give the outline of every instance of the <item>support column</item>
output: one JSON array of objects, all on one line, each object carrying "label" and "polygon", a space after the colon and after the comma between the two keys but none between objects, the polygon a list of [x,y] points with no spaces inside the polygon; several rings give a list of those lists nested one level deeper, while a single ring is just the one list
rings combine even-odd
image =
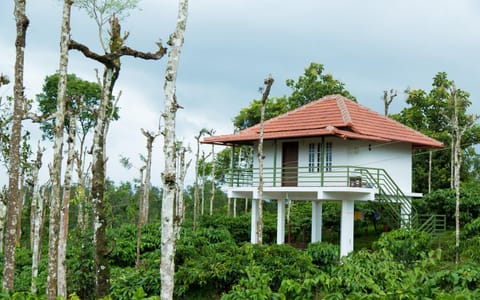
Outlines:
[{"label": "support column", "polygon": [[285,242],[285,199],[283,199],[277,201],[277,244],[284,244]]},{"label": "support column", "polygon": [[311,242],[321,242],[322,240],[322,202],[318,200],[314,200],[313,202],[312,200],[312,215],[311,236]]},{"label": "support column", "polygon": [[411,228],[411,211],[412,209],[411,198],[408,198],[408,202],[406,201],[402,203],[400,203],[401,223],[401,225],[400,223],[401,228]]},{"label": "support column", "polygon": [[341,222],[340,231],[340,257],[346,256],[353,251],[354,235],[354,200],[342,200]]},{"label": "support column", "polygon": [[258,218],[258,199],[252,199],[251,212],[251,242],[252,244],[256,244],[258,239],[257,238],[257,230],[256,230]]},{"label": "support column", "polygon": [[233,201],[233,217],[236,218],[237,216],[237,207],[236,209],[237,203],[237,198],[234,198]]}]

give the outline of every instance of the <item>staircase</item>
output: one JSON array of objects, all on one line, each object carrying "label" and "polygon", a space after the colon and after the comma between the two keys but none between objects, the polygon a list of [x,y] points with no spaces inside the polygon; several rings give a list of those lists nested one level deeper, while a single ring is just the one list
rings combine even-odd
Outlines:
[{"label": "staircase", "polygon": [[410,198],[405,195],[395,182],[384,169],[379,169],[359,168],[358,170],[362,176],[362,180],[365,180],[367,184],[378,189],[378,194],[376,195],[377,201],[381,204],[384,209],[384,213],[387,213],[393,221],[393,225],[401,228],[414,229],[426,232],[432,234],[436,234],[446,230],[446,215],[419,215],[414,207],[412,207]]}]

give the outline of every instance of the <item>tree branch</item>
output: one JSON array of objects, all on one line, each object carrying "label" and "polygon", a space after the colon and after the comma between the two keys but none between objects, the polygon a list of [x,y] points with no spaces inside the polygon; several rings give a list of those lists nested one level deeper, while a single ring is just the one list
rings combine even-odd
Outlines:
[{"label": "tree branch", "polygon": [[131,56],[148,60],[157,60],[161,58],[166,54],[167,50],[167,48],[163,47],[161,41],[160,41],[156,43],[158,47],[158,51],[154,52],[155,53],[149,52],[143,52],[136,50],[133,49],[127,46],[122,46],[121,49],[121,55]]},{"label": "tree branch", "polygon": [[75,50],[79,51],[85,56],[101,63],[109,68],[115,68],[115,66],[112,60],[109,56],[105,55],[100,55],[92,51],[86,46],[71,39],[69,45],[69,49],[71,50]]}]

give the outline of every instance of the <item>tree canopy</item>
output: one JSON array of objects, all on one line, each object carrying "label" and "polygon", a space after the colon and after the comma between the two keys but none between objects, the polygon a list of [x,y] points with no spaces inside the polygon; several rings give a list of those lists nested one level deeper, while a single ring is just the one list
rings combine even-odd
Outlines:
[{"label": "tree canopy", "polygon": [[[356,99],[345,87],[344,83],[334,78],[333,75],[324,73],[324,65],[312,62],[306,67],[303,75],[299,76],[297,80],[289,79],[286,82],[287,87],[292,89],[292,95],[275,98],[271,98],[266,102],[265,117],[265,121],[323,97],[327,95],[336,94],[342,95],[352,100],[356,101]],[[248,107],[242,109],[233,121],[235,128],[244,129],[259,123],[260,121],[260,114],[261,100],[253,100]]]},{"label": "tree canopy", "polygon": [[[398,114],[390,116],[402,123],[444,143],[446,149],[440,149],[432,154],[432,189],[449,188],[451,179],[451,155],[452,127],[449,120],[453,110],[449,90],[456,87],[454,81],[448,79],[447,73],[439,72],[433,78],[432,89],[428,92],[421,89],[408,89],[406,102],[408,106]],[[476,124],[465,131],[462,141],[464,156],[462,168],[462,181],[476,178],[474,167],[478,163],[478,157],[472,146],[480,142],[480,126]],[[413,162],[413,187],[415,191],[427,193],[427,179],[429,167],[428,163],[428,150],[418,150],[414,153]],[[456,94],[459,100],[459,126],[464,127],[470,118],[467,112],[471,102],[469,93],[460,89],[456,89]]]},{"label": "tree canopy", "polygon": [[[95,122],[94,108],[98,106],[100,100],[101,88],[98,83],[86,81],[73,74],[69,74],[67,78],[67,110],[78,116],[79,123],[82,136],[86,135],[88,131],[92,128]],[[59,74],[57,73],[52,75],[46,76],[43,86],[43,92],[36,96],[41,114],[46,115],[53,114],[56,110],[56,102],[57,98]],[[41,128],[44,133],[44,138],[53,139],[54,119],[48,119],[42,123]],[[114,111],[113,118],[115,120],[119,119],[118,111]],[[68,130],[68,114],[65,121],[66,130]]]}]

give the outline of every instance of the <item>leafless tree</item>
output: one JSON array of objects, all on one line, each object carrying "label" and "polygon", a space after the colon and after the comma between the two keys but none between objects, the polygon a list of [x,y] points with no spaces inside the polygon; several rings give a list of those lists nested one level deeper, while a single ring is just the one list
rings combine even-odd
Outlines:
[{"label": "leafless tree", "polygon": [[[205,129],[207,128],[202,128],[197,136],[195,136],[195,139],[197,143],[196,153],[195,172],[194,194],[194,210],[193,225],[193,229],[195,232],[197,225],[199,200],[199,185],[198,181],[200,174],[199,175],[200,159],[200,140],[203,135],[208,134],[209,134],[209,130]],[[205,162],[203,159],[203,164],[205,164]]]},{"label": "leafless tree", "polygon": [[113,89],[120,73],[121,61],[121,56],[130,56],[150,60],[157,60],[163,57],[167,50],[158,42],[158,51],[152,53],[135,50],[129,47],[124,44],[128,34],[121,36],[121,28],[117,17],[111,16],[110,20],[109,43],[109,47],[108,52],[102,55],[96,53],[92,51],[86,46],[73,40],[70,41],[70,49],[74,49],[80,51],[83,55],[104,65],[103,77],[100,83],[102,96],[99,106],[95,112],[97,118],[94,128],[94,134],[92,168],[92,200],[94,216],[94,233],[96,276],[96,298],[102,298],[109,294],[110,286],[110,271],[107,257],[110,252],[106,235],[107,217],[106,213],[104,196],[106,172],[106,140],[108,129],[108,125],[112,115],[107,112],[113,113],[116,105],[111,103],[113,96]]},{"label": "leafless tree", "polygon": [[384,90],[383,92],[384,110],[384,115],[388,117],[388,113],[390,105],[395,97],[397,96],[397,92],[395,89],[391,89],[388,91],[389,90]]},{"label": "leafless tree", "polygon": [[259,174],[258,197],[258,218],[256,226],[257,242],[258,244],[262,245],[263,241],[263,186],[264,182],[263,173],[263,161],[264,157],[263,150],[264,127],[265,115],[265,110],[266,102],[268,98],[272,84],[273,84],[274,80],[270,74],[269,77],[264,80],[265,88],[262,96],[261,103],[262,103],[261,108],[260,134],[259,138],[258,151]]},{"label": "leafless tree", "polygon": [[26,0],[15,0],[14,12],[16,23],[16,39],[15,43],[16,49],[15,69],[14,92],[14,103],[10,142],[9,165],[9,180],[8,189],[7,212],[5,246],[3,274],[3,290],[11,291],[14,287],[15,263],[15,252],[17,237],[17,228],[19,209],[19,178],[20,152],[20,146],[23,111],[25,101],[24,94],[24,52],[26,44],[26,32],[29,24],[29,20],[26,15]]},{"label": "leafless tree", "polygon": [[37,293],[36,281],[38,276],[38,269],[41,251],[41,243],[40,239],[43,222],[44,199],[41,192],[38,175],[42,165],[42,157],[45,150],[41,148],[39,143],[37,150],[36,160],[33,165],[32,176],[33,193],[31,205],[31,234],[30,234],[32,254],[32,272],[31,291],[33,295]]},{"label": "leafless tree", "polygon": [[176,98],[176,82],[179,58],[184,41],[184,34],[186,27],[188,12],[188,0],[180,0],[178,12],[176,30],[169,38],[168,45],[171,47],[169,52],[166,70],[164,89],[165,95],[165,101],[163,114],[165,127],[164,130],[164,160],[165,158],[164,170],[162,178],[163,182],[163,195],[161,221],[161,263],[160,267],[161,289],[161,300],[169,300],[173,299],[174,281],[174,259],[176,247],[176,238],[174,218],[175,218],[175,203],[178,190],[176,174],[176,148],[175,127],[176,111],[180,108]]}]

